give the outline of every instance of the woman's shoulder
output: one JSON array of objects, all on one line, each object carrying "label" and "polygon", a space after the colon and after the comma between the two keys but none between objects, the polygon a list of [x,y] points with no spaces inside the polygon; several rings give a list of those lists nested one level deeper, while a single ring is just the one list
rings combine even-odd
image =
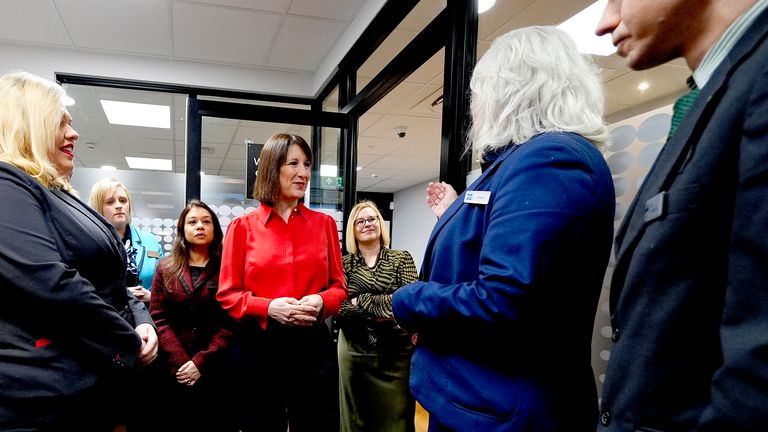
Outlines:
[{"label": "woman's shoulder", "polygon": [[345,268],[351,265],[355,260],[356,254],[349,254],[349,253],[342,256],[342,263]]},{"label": "woman's shoulder", "polygon": [[315,221],[319,223],[336,224],[335,219],[331,215],[324,211],[320,210],[314,210],[309,208],[304,205],[301,205],[300,211],[308,221]]},{"label": "woman's shoulder", "polygon": [[4,161],[0,161],[0,178],[19,182],[32,187],[38,190],[46,190],[44,186],[27,173],[18,167],[10,163]]},{"label": "woman's shoulder", "polygon": [[599,149],[590,141],[586,138],[576,133],[570,132],[547,132],[535,136],[525,143],[521,144],[520,154],[524,154],[528,151],[547,149],[560,152],[565,148],[570,149],[580,154],[589,154],[590,156],[601,155]]},{"label": "woman's shoulder", "polygon": [[139,236],[141,240],[145,247],[155,245],[159,247],[160,245],[157,239],[153,233],[140,230],[131,224],[130,225],[132,232]]}]

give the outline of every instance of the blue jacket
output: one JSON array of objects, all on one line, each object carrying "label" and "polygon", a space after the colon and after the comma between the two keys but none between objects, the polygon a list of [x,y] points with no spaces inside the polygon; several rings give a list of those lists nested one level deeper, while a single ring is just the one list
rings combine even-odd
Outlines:
[{"label": "blue jacket", "polygon": [[593,322],[611,247],[615,199],[612,179],[604,159],[592,143],[573,133],[544,133],[519,146],[508,146],[467,190],[491,192],[487,204],[464,203],[466,191],[446,211],[433,230],[426,249],[420,281],[403,287],[394,293],[393,311],[398,324],[419,334],[413,357],[410,388],[417,399],[437,422],[460,431],[519,431],[594,430],[597,418],[597,395],[590,362]]},{"label": "blue jacket", "polygon": [[152,287],[152,282],[158,262],[163,256],[163,251],[161,246],[152,233],[139,231],[134,226],[129,224],[133,246],[137,249],[137,266],[139,270],[139,278],[141,286],[150,291]]}]

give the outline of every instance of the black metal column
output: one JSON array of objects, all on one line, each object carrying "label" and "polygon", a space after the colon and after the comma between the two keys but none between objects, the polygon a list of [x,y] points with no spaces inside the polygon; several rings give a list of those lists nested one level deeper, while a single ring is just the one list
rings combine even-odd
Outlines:
[{"label": "black metal column", "polygon": [[[321,199],[322,195],[322,187],[320,173],[320,165],[322,146],[322,126],[316,125],[311,127],[311,135],[310,139],[313,156],[311,177],[310,182],[310,196],[305,198],[305,202],[315,202],[315,199]],[[314,113],[318,113],[322,112],[322,101],[315,101],[310,108]]]},{"label": "black metal column", "polygon": [[188,99],[187,110],[187,116],[186,165],[186,180],[185,197],[187,202],[192,199],[199,199],[201,195],[201,166],[202,118],[198,105],[199,101],[195,95],[190,95]]},{"label": "black metal column", "polygon": [[[343,221],[345,228],[352,208],[356,204],[357,148],[358,126],[359,114],[351,113],[348,118],[348,124],[346,128],[341,129],[340,135],[339,158],[340,175],[342,176],[344,181],[342,210],[343,214]],[[346,75],[341,77],[339,84],[339,107],[341,108],[347,105],[351,98],[354,97],[356,90],[356,73],[349,71]]]},{"label": "black metal column", "polygon": [[470,104],[469,84],[477,53],[477,35],[478,23],[477,0],[448,0],[446,8],[449,18],[448,31],[446,37],[444,79],[444,88],[440,174],[440,179],[450,184],[460,193],[466,188],[466,178],[471,166],[471,153],[463,154],[470,122],[469,108]]}]

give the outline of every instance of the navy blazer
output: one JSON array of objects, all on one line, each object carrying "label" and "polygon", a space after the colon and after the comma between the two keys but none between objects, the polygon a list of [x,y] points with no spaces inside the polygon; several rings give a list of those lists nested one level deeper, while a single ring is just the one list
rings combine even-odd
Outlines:
[{"label": "navy blazer", "polygon": [[[112,225],[88,206],[70,194],[59,190],[50,190],[16,167],[0,162],[0,274],[0,400],[8,400],[75,395],[91,388],[115,366],[132,366],[136,361],[141,341],[134,328],[138,324],[151,321],[145,306],[126,290],[124,279],[126,269],[124,249]],[[0,417],[0,428],[8,419]]]},{"label": "navy blazer", "polygon": [[604,158],[591,142],[573,133],[544,133],[519,146],[510,146],[467,190],[491,192],[487,204],[464,203],[465,191],[446,211],[433,230],[426,249],[420,281],[401,287],[393,295],[393,311],[398,324],[419,334],[413,357],[410,388],[417,399],[437,421],[455,430],[502,431],[593,430],[597,419],[596,386],[590,363],[593,322],[611,247],[615,199],[612,179]]},{"label": "navy blazer", "polygon": [[630,209],[616,238],[617,262],[611,286],[611,317],[614,334],[602,401],[601,430],[618,432],[641,430],[678,431],[768,431],[768,229],[768,19],[768,11],[760,15],[714,73],[673,136],[663,148]]}]

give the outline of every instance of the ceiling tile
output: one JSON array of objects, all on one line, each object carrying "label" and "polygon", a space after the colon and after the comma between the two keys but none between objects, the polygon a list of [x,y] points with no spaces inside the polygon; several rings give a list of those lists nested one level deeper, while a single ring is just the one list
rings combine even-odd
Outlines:
[{"label": "ceiling tile", "polygon": [[[594,2],[594,0],[525,0],[528,6],[516,14],[507,14],[515,16],[505,22],[494,31],[487,35],[483,34],[482,40],[492,41],[497,37],[506,33],[514,29],[536,25],[557,25],[563,22],[583,9],[587,6]],[[506,6],[515,2],[506,1],[502,2]]]},{"label": "ceiling tile", "polygon": [[418,90],[403,100],[394,108],[392,112],[399,115],[409,115],[421,117],[442,118],[442,102],[434,106],[432,104],[442,98],[443,94],[442,86],[432,85],[424,85]]},{"label": "ceiling tile", "polygon": [[288,7],[292,0],[260,0],[256,1],[250,0],[195,0],[199,3],[203,3],[215,5],[227,6],[261,10],[265,11],[284,12]]},{"label": "ceiling tile", "polygon": [[382,168],[376,169],[371,169],[363,167],[364,168],[357,172],[358,178],[373,178],[377,179],[382,180],[388,179],[392,177],[396,177],[401,171],[398,169],[386,169]]},{"label": "ceiling tile", "polygon": [[122,147],[124,153],[129,156],[133,156],[136,154],[153,154],[153,157],[160,157],[171,158],[174,152],[173,143],[169,140],[149,139],[133,138],[130,142],[126,142]]},{"label": "ceiling tile", "polygon": [[415,31],[407,31],[397,28],[389,35],[369,58],[365,62],[358,70],[358,76],[369,77],[373,77],[379,73],[396,55],[400,53],[405,46],[419,33]]},{"label": "ceiling tile", "polygon": [[0,28],[0,39],[27,42],[48,44],[71,47],[72,43],[64,25],[53,2],[49,0],[27,0],[25,1],[8,1],[0,2],[0,14],[3,18],[3,22]]},{"label": "ceiling tile", "polygon": [[509,21],[510,21],[537,0],[529,0],[515,1],[503,0],[498,2],[493,7],[486,12],[479,15],[478,26],[478,40],[483,41],[492,42],[495,38],[494,34]]},{"label": "ceiling tile", "polygon": [[222,143],[227,144],[231,143],[238,127],[230,125],[212,123],[204,122],[202,126],[202,140],[207,143]]},{"label": "ceiling tile", "polygon": [[431,82],[438,76],[442,77],[444,70],[444,65],[445,59],[444,55],[445,49],[443,48],[424,63],[415,71],[405,79],[405,82],[424,84]]},{"label": "ceiling tile", "polygon": [[319,64],[324,58],[338,38],[346,24],[338,21],[312,19],[293,16],[287,16],[276,39],[267,63],[269,67],[283,68],[310,72],[314,72]]},{"label": "ceiling tile", "polygon": [[389,138],[382,138],[366,136],[360,136],[358,140],[358,150],[359,154],[380,155],[385,155],[392,152],[404,144]]},{"label": "ceiling tile", "polygon": [[398,28],[415,32],[419,32],[425,28],[446,6],[447,4],[446,0],[423,0],[419,2],[400,24]]},{"label": "ceiling tile", "polygon": [[[606,98],[613,103],[625,105],[639,105],[674,93],[678,93],[686,88],[686,79],[690,75],[690,71],[683,67],[667,64],[649,70],[630,73],[621,76],[605,83]],[[636,86],[643,81],[649,83],[650,87],[644,91],[639,91]]]},{"label": "ceiling tile", "polygon": [[356,15],[359,9],[365,2],[361,0],[329,0],[320,2],[316,0],[292,0],[288,14],[300,15],[324,18],[340,20],[349,20]]},{"label": "ceiling tile", "polygon": [[168,3],[154,0],[56,0],[56,4],[76,47],[163,56],[171,56],[171,35],[169,25],[170,20]]},{"label": "ceiling tile", "polygon": [[375,171],[379,169],[406,170],[421,165],[423,161],[418,159],[401,155],[399,151],[397,156],[387,155],[378,159],[374,162],[365,165],[366,168]]},{"label": "ceiling tile", "polygon": [[389,113],[399,104],[405,99],[421,89],[423,85],[404,82],[402,82],[394,89],[372,107],[368,112],[381,113]]},{"label": "ceiling tile", "polygon": [[190,4],[174,3],[173,10],[173,37],[175,57],[240,65],[262,65],[280,25],[281,16],[276,13],[239,10]]}]

